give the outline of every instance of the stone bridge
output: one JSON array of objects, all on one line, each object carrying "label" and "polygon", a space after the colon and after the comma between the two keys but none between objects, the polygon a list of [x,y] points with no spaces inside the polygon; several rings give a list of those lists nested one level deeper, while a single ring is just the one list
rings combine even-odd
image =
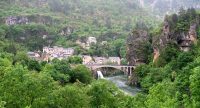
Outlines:
[{"label": "stone bridge", "polygon": [[90,70],[95,71],[101,68],[112,68],[123,71],[124,73],[125,74],[129,76],[131,76],[133,71],[135,68],[135,66],[131,66],[119,65],[86,65]]}]

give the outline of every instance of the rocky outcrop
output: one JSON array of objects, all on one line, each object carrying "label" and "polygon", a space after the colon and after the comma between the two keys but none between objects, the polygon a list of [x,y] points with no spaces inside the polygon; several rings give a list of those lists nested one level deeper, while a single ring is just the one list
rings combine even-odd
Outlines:
[{"label": "rocky outcrop", "polygon": [[51,25],[55,25],[60,23],[61,22],[57,19],[52,18],[54,17],[42,15],[36,14],[37,15],[33,15],[27,16],[27,17],[29,21],[30,22],[39,23],[40,24]]},{"label": "rocky outcrop", "polygon": [[153,61],[154,62],[157,60],[160,55],[160,50],[164,48],[169,41],[171,41],[170,25],[169,24],[166,20],[163,24],[162,32],[160,36],[159,35],[157,36],[153,36],[152,39],[152,44],[154,53],[152,54],[154,54]]},{"label": "rocky outcrop", "polygon": [[189,37],[193,43],[196,43],[197,41],[197,31],[196,33],[197,29],[197,24],[192,24],[190,27],[189,34],[188,32]]},{"label": "rocky outcrop", "polygon": [[163,25],[162,31],[161,35],[155,36],[152,37],[153,42],[152,43],[155,50],[157,50],[162,49],[170,40],[171,42],[171,36],[172,38],[171,34],[172,35],[170,31],[170,26],[168,22],[166,20]]},{"label": "rocky outcrop", "polygon": [[6,25],[10,25],[21,24],[28,24],[29,21],[27,17],[21,16],[9,16],[11,17],[7,17],[5,20]]},{"label": "rocky outcrop", "polygon": [[143,63],[145,63],[146,59],[146,57],[149,55],[146,55],[146,46],[149,42],[149,36],[147,31],[146,30],[138,29],[139,30],[134,30],[130,35],[127,40],[127,60],[129,61],[129,65],[137,65]]},{"label": "rocky outcrop", "polygon": [[150,6],[152,11],[155,13],[159,12],[161,15],[165,15],[167,13],[176,12],[182,7],[186,9],[192,7],[198,9],[200,9],[200,5],[198,0],[140,0],[138,1],[143,1],[145,6],[148,7],[146,6]]},{"label": "rocky outcrop", "polygon": [[152,40],[153,40],[153,44],[154,54],[153,61],[155,62],[158,58],[160,54],[160,51],[169,43],[174,43],[178,45],[180,49],[180,50],[185,51],[189,51],[192,45],[192,44],[196,44],[197,42],[197,30],[198,22],[197,22],[190,24],[189,29],[190,30],[184,31],[177,31],[179,32],[172,30],[172,27],[171,29],[168,21],[165,21],[163,25],[163,28],[160,36],[154,36]]},{"label": "rocky outcrop", "polygon": [[29,15],[27,16],[11,16],[4,18],[4,22],[6,25],[10,25],[23,24],[36,23],[48,25],[59,24],[60,21],[52,18],[53,17],[48,16],[38,15]]},{"label": "rocky outcrop", "polygon": [[68,36],[72,34],[74,32],[74,28],[69,26],[65,27],[60,31],[60,34],[64,36]]},{"label": "rocky outcrop", "polygon": [[189,31],[186,35],[182,35],[182,37],[179,42],[180,49],[183,51],[189,51],[191,46],[193,45],[191,44],[196,44],[197,42],[197,33],[196,32],[197,24],[191,24]]}]

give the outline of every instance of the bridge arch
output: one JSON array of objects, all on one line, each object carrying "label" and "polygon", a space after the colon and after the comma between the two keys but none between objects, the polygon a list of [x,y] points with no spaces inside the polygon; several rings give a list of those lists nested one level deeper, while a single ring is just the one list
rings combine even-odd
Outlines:
[{"label": "bridge arch", "polygon": [[134,66],[122,66],[108,65],[89,65],[91,66],[87,66],[90,70],[95,71],[99,70],[97,69],[106,68],[111,68],[119,70],[123,72],[124,72],[125,75],[131,76],[133,71],[135,68]]}]

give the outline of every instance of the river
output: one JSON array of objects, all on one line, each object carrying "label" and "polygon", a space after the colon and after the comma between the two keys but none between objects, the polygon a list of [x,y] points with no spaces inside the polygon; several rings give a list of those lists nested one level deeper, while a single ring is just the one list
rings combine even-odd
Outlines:
[{"label": "river", "polygon": [[119,76],[105,77],[105,79],[112,82],[121,90],[126,94],[131,96],[135,96],[140,90],[141,89],[134,87],[136,88],[132,87],[131,87],[126,84],[127,80],[127,76],[125,75],[117,75]]}]

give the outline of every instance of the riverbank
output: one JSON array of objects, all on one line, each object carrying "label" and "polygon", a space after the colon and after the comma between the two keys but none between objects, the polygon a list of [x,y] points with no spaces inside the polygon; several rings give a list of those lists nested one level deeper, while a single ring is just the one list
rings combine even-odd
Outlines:
[{"label": "riverbank", "polygon": [[127,76],[125,75],[117,75],[119,76],[105,77],[106,80],[110,81],[115,84],[118,88],[126,94],[131,96],[135,96],[140,90],[139,88],[133,87],[130,86],[126,84],[127,82]]}]

